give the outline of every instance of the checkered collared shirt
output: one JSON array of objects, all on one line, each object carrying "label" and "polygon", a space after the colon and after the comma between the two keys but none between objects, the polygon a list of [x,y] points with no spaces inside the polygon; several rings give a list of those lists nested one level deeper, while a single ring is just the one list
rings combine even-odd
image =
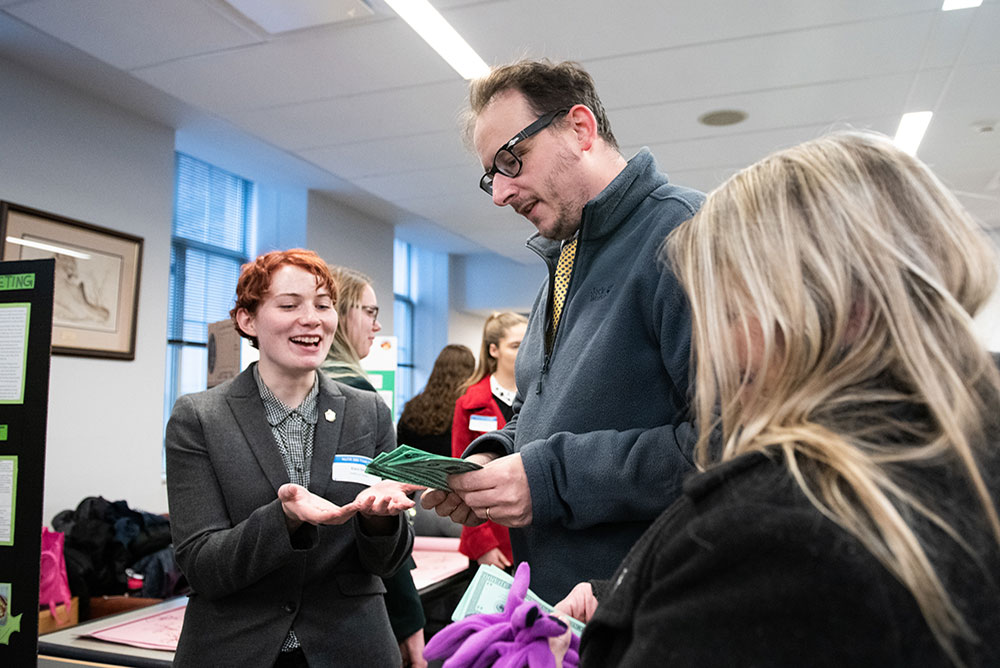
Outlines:
[{"label": "checkered collared shirt", "polygon": [[310,480],[310,469],[313,450],[315,427],[318,420],[318,376],[315,377],[313,387],[298,407],[290,409],[277,399],[260,377],[257,366],[254,366],[254,374],[265,409],[265,414],[291,482],[308,488]]},{"label": "checkered collared shirt", "polygon": [[[287,408],[271,391],[259,376],[258,366],[254,365],[254,375],[264,407],[266,416],[283,462],[291,482],[305,487],[309,486],[315,430],[318,417],[318,374],[314,379],[313,387],[297,408]],[[301,646],[292,628],[282,644],[281,652],[290,652]]]}]

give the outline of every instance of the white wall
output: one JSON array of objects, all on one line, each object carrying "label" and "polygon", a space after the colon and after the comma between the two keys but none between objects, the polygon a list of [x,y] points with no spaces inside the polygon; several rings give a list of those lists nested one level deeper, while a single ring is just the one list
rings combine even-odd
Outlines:
[{"label": "white wall", "polygon": [[532,305],[532,301],[548,273],[541,259],[529,265],[523,265],[494,254],[475,254],[451,257],[449,274],[450,282],[450,311],[448,319],[448,342],[467,345],[478,358],[481,344],[482,330],[486,317],[493,311],[512,311],[528,314]]},{"label": "white wall", "polygon": [[310,192],[308,198],[308,214],[307,247],[313,250],[330,264],[346,266],[367,274],[372,280],[380,308],[379,320],[383,327],[382,334],[393,335],[393,252],[394,234],[392,225],[370,217],[317,192]]},{"label": "white wall", "polygon": [[273,250],[282,250],[306,246],[308,214],[307,206],[308,194],[304,188],[276,187],[258,181],[256,186],[255,237],[249,247],[255,249],[255,254],[261,254]]},{"label": "white wall", "polygon": [[482,332],[485,321],[485,316],[478,314],[456,311],[451,311],[448,320],[448,342],[467,346],[473,353],[478,361],[480,353]]},{"label": "white wall", "polygon": [[452,308],[457,311],[474,312],[504,311],[529,312],[536,294],[547,275],[547,270],[541,258],[528,264],[522,264],[494,254],[472,254],[452,257],[451,272]]},{"label": "white wall", "polygon": [[144,238],[140,286],[135,361],[60,356],[51,358],[43,519],[47,524],[58,510],[75,507],[84,496],[101,495],[111,500],[126,499],[131,506],[153,512],[166,512],[165,490],[161,478],[161,464],[169,244],[173,203],[174,142],[173,131],[40,77],[10,62],[0,60],[0,89],[5,92],[0,111],[0,198]]}]

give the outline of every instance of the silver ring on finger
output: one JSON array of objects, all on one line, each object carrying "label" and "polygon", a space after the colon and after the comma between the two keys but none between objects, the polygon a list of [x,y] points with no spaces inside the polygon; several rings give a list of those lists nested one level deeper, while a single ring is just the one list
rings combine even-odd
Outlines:
[{"label": "silver ring on finger", "polygon": [[488,521],[492,521],[491,515],[490,512],[490,507],[487,507],[485,512],[486,518]]}]

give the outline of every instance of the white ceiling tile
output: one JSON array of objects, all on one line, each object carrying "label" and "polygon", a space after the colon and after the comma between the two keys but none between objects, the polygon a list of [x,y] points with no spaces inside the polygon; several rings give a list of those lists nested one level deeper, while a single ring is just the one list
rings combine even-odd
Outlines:
[{"label": "white ceiling tile", "polygon": [[478,179],[480,175],[473,171],[467,166],[450,166],[411,173],[410,178],[401,178],[394,174],[379,174],[351,179],[355,184],[388,200],[397,203],[403,200],[421,197],[440,197],[454,194],[457,189],[464,189],[464,184],[468,183],[470,188],[478,188]]},{"label": "white ceiling tile", "polygon": [[[907,94],[911,87],[912,75],[902,74],[880,77],[767,90],[717,97],[610,110],[609,115],[612,127],[620,143],[636,145],[674,141],[686,138],[726,136],[779,128],[824,125],[832,126],[853,123],[857,119],[885,113],[887,109],[902,112]],[[747,119],[737,125],[721,127],[707,127],[697,121],[702,114],[719,109],[737,109],[748,113]]]},{"label": "white ceiling tile", "polygon": [[[646,53],[640,53],[585,63],[601,90],[604,104],[612,108],[716,96],[720,95],[882,76],[917,71],[921,59],[923,39],[932,21],[932,15],[918,14],[893,19],[812,29]],[[624,72],[643,72],[642,79],[623,76]]]},{"label": "white ceiling tile", "polygon": [[302,150],[360,141],[406,136],[424,132],[449,131],[459,135],[459,116],[466,104],[467,84],[457,76],[452,80],[403,88],[248,111],[233,111],[229,117],[250,132],[286,148]]},{"label": "white ceiling tile", "polygon": [[974,12],[956,11],[943,12],[939,11],[934,16],[924,43],[924,53],[921,67],[932,68],[955,65],[965,46],[970,28],[974,21]]},{"label": "white ceiling tile", "polygon": [[773,152],[823,135],[833,131],[851,129],[867,129],[883,132],[887,131],[886,119],[858,119],[850,127],[822,124],[713,137],[706,137],[660,144],[648,144],[661,169],[669,174],[674,170],[693,170],[741,168],[749,165]]},{"label": "white ceiling tile", "polygon": [[971,11],[973,20],[964,50],[958,64],[991,63],[1000,63],[1000,48],[998,48],[998,36],[1000,36],[1000,5],[996,2],[989,2]]},{"label": "white ceiling tile", "polygon": [[4,10],[23,21],[116,67],[127,70],[160,62],[185,58],[197,54],[214,52],[259,42],[260,38],[236,24],[201,0],[171,0],[167,2],[137,2],[133,0],[37,0],[12,6]]},{"label": "white ceiling tile", "polygon": [[993,65],[983,64],[954,68],[939,105],[943,109],[967,108],[979,110],[983,113],[995,117],[1000,113],[1000,62]]},{"label": "white ceiling tile", "polygon": [[361,178],[380,175],[392,175],[396,178],[419,179],[430,170],[458,166],[465,168],[471,174],[475,174],[476,159],[464,148],[456,131],[449,131],[412,136],[345,144],[324,148],[304,150],[300,153],[311,162],[345,178]]},{"label": "white ceiling tile", "polygon": [[[444,15],[489,62],[503,62],[523,56],[594,60],[635,53],[644,53],[693,44],[715,44],[756,35],[773,36],[820,26],[857,24],[886,17],[913,15],[933,16],[940,8],[939,0],[841,0],[824,3],[797,2],[786,0],[759,0],[755,2],[735,2],[731,0],[702,0],[696,3],[664,2],[660,0],[620,0],[612,5],[606,2],[512,0],[480,8],[457,8]],[[636,70],[646,76],[654,70],[644,69]]]},{"label": "white ceiling tile", "polygon": [[910,89],[905,98],[905,102],[899,110],[903,113],[937,109],[948,86],[949,81],[952,75],[953,68],[938,68],[919,71],[913,77]]},{"label": "white ceiling tile", "polygon": [[400,19],[386,19],[350,27],[343,24],[285,35],[257,46],[161,64],[134,71],[136,76],[184,100],[217,113],[264,108],[299,102],[349,96],[364,92],[459,80],[459,76],[421,39]]}]

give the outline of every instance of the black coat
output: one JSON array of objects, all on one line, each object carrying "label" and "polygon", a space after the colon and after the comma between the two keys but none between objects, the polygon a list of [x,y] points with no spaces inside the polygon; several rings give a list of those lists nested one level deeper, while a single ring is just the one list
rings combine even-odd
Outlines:
[{"label": "black coat", "polygon": [[[634,547],[602,593],[596,582],[600,604],[583,637],[581,666],[698,666],[949,666],[909,592],[856,539],[819,513],[790,478],[783,462],[752,453],[687,480],[682,498],[665,511]],[[978,569],[952,541],[937,541],[946,586],[963,603],[961,609],[984,642],[976,647],[964,646],[963,656],[969,666],[1000,666],[1000,559],[995,541],[982,525],[970,531],[971,502],[955,501],[949,520],[963,524],[986,568]],[[960,498],[952,490],[960,487],[937,471],[928,483],[944,489],[945,498]]]}]

